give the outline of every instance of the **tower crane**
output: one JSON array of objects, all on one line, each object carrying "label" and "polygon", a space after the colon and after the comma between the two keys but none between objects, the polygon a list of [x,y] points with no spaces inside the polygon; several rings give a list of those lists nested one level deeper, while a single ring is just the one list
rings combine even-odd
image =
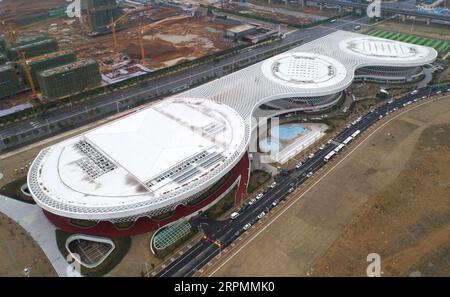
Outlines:
[{"label": "tower crane", "polygon": [[22,65],[26,75],[28,83],[29,83],[32,93],[33,98],[36,98],[38,94],[31,72],[31,70],[28,64],[29,62],[27,61],[24,53],[18,53],[20,54],[19,56],[21,59],[17,61],[17,63]]},{"label": "tower crane", "polygon": [[112,31],[113,40],[114,44],[114,47],[117,48],[118,44],[117,36],[116,32],[116,28],[118,24],[122,21],[128,16],[133,13],[139,12],[143,12],[149,10],[151,10],[151,6],[146,6],[142,8],[134,10],[129,10],[129,11],[125,13],[117,19],[115,21],[112,17],[111,22],[111,24],[107,27],[110,27]]}]

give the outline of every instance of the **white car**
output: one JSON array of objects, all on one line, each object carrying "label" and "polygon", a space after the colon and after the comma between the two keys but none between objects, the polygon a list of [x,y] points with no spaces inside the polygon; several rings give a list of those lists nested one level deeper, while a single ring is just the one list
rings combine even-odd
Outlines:
[{"label": "white car", "polygon": [[313,158],[315,154],[314,153],[310,153],[312,154],[309,154],[308,158],[311,159]]},{"label": "white car", "polygon": [[273,182],[270,187],[270,188],[274,189],[272,188],[276,188],[274,187],[278,184],[275,182]]},{"label": "white car", "polygon": [[271,204],[274,206],[276,206],[278,203],[279,202],[278,199],[276,200]]},{"label": "white car", "polygon": [[251,226],[250,222],[249,224],[248,222],[243,228],[244,231],[247,231]]},{"label": "white car", "polygon": [[325,145],[321,145],[319,149],[322,150],[325,148]]},{"label": "white car", "polygon": [[305,176],[308,178],[310,178],[313,174],[312,170],[311,172],[310,172]]},{"label": "white car", "polygon": [[301,161],[300,163],[299,163],[295,166],[297,169],[301,167],[302,165]]},{"label": "white car", "polygon": [[230,217],[232,220],[236,219],[239,215],[239,213],[237,212],[233,212],[230,216]]},{"label": "white car", "polygon": [[248,204],[251,205],[253,205],[256,201],[256,199],[251,199]]},{"label": "white car", "polygon": [[263,193],[258,194],[255,198],[257,200],[261,199],[263,197]]},{"label": "white car", "polygon": [[260,213],[257,217],[259,219],[263,218],[266,214],[264,213],[266,212],[264,212]]}]

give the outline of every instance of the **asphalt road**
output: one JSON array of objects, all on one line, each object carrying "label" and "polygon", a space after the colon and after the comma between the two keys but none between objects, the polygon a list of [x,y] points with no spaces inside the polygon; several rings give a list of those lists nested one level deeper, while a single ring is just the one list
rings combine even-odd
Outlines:
[{"label": "asphalt road", "polygon": [[[417,10],[415,4],[410,0],[406,0],[408,1],[403,1],[391,3],[382,3],[381,11],[393,14],[399,14],[406,13],[409,15],[418,17],[429,18],[436,20],[445,21],[450,22],[450,15],[438,14],[431,11],[430,12],[422,11]],[[332,6],[339,5],[346,7],[361,8],[359,9],[365,10],[369,4],[367,3],[359,3],[346,0],[310,0],[314,2],[318,2]]]},{"label": "asphalt road", "polygon": [[[409,94],[392,102],[390,101],[376,108],[348,126],[344,129],[330,142],[325,144],[321,149],[317,150],[311,158],[306,158],[300,168],[292,169],[288,171],[283,171],[275,178],[277,185],[273,189],[269,187],[265,190],[262,198],[251,205],[248,202],[242,206],[239,212],[239,216],[233,220],[229,219],[222,221],[210,221],[202,219],[193,220],[192,225],[202,229],[206,236],[212,240],[218,241],[225,247],[230,244],[244,232],[243,227],[248,223],[254,225],[258,220],[257,216],[263,211],[267,213],[274,207],[274,203],[288,198],[290,191],[304,184],[308,178],[309,172],[313,174],[327,163],[324,158],[328,153],[336,149],[337,146],[359,129],[362,133],[379,120],[390,113],[402,108],[414,102],[425,99],[431,96],[438,94],[439,90],[444,89],[447,94],[450,93],[450,83],[441,88],[433,87],[426,89],[419,90],[416,94]],[[156,275],[157,277],[180,276],[188,277],[193,275],[203,266],[220,253],[220,249],[218,245],[211,243],[210,240],[202,240]]]},{"label": "asphalt road", "polygon": [[[0,140],[40,127],[44,127],[75,115],[84,113],[95,108],[111,104],[116,104],[118,111],[123,111],[128,108],[119,103],[124,99],[136,96],[141,96],[150,98],[162,93],[175,90],[181,86],[189,85],[191,82],[203,77],[212,77],[214,73],[217,77],[221,77],[225,75],[224,67],[233,65],[239,60],[249,58],[278,47],[298,41],[302,40],[306,43],[329,34],[339,29],[346,30],[351,30],[357,24],[367,24],[367,17],[357,19],[353,17],[346,17],[333,23],[302,30],[295,30],[288,34],[283,40],[261,47],[255,48],[250,51],[243,50],[237,55],[223,60],[219,62],[201,65],[173,75],[155,80],[149,84],[135,86],[93,99],[75,106],[50,113],[44,117],[39,118],[31,121],[24,121],[15,123],[3,128],[0,132]],[[157,96],[153,99],[149,99],[148,103],[157,100]]]}]

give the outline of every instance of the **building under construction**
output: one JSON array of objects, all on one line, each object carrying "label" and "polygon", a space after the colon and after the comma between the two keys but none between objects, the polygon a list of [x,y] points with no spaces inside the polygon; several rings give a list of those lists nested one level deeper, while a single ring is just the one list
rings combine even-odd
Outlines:
[{"label": "building under construction", "polygon": [[58,44],[55,38],[46,38],[46,39],[22,45],[18,44],[7,48],[7,55],[10,60],[20,59],[21,57],[18,56],[18,53],[24,54],[26,58],[29,58],[38,56],[53,52],[58,51]]},{"label": "building under construction", "polygon": [[98,63],[92,59],[87,59],[50,69],[38,72],[37,79],[42,94],[49,99],[61,98],[73,94],[78,93],[90,88],[100,85],[101,81],[101,77]]},{"label": "building under construction", "polygon": [[4,51],[5,47],[5,43],[3,35],[0,35],[0,52]]},{"label": "building under construction", "polygon": [[0,98],[2,98],[10,96],[18,92],[19,90],[19,81],[14,67],[10,65],[2,65],[4,66],[0,66]]},{"label": "building under construction", "polygon": [[[76,54],[73,52],[55,52],[28,60],[27,63],[29,69],[35,86],[39,88],[39,84],[37,80],[37,76],[39,72],[64,65],[72,63],[76,61]],[[23,64],[20,64],[18,68],[21,76],[22,80],[28,84],[27,76]]]},{"label": "building under construction", "polygon": [[[122,14],[122,10],[117,4],[116,0],[86,0],[86,5],[88,17],[88,22],[91,32],[91,34],[96,35],[103,34],[111,32],[111,26],[112,21],[118,19]],[[119,30],[121,25],[119,23],[115,30]]]}]

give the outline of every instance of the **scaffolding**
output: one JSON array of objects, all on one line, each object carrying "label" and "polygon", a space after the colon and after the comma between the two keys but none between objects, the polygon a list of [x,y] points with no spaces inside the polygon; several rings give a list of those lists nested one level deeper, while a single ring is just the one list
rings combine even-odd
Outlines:
[{"label": "scaffolding", "polygon": [[38,73],[37,78],[42,94],[46,97],[51,99],[56,98],[61,98],[87,90],[87,89],[95,87],[101,84],[101,77],[98,63],[92,59],[85,60],[80,60],[76,62],[39,72]]},{"label": "scaffolding", "polygon": [[19,82],[17,77],[16,72],[14,67],[10,65],[2,65],[4,66],[0,66],[0,98],[10,96],[18,92],[19,90]]},{"label": "scaffolding", "polygon": [[[112,20],[118,19],[122,13],[122,9],[118,5],[115,0],[86,0],[87,4],[88,23],[92,34],[102,34],[111,32],[110,24]],[[116,27],[116,31],[121,28]]]}]

